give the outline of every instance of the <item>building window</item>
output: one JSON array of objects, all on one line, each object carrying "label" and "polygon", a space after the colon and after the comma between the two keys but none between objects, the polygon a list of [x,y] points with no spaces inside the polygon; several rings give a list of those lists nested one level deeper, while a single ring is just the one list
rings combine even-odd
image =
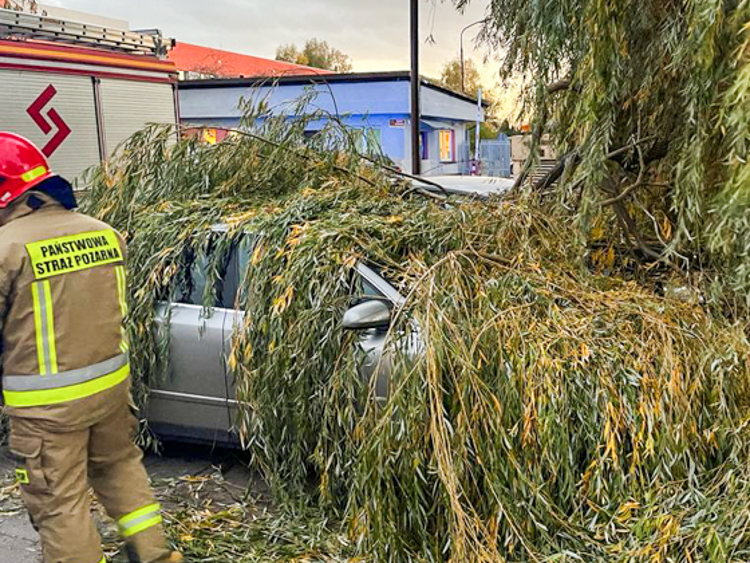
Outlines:
[{"label": "building window", "polygon": [[428,132],[422,131],[420,134],[420,151],[422,160],[429,160],[429,136]]},{"label": "building window", "polygon": [[380,128],[373,128],[369,127],[364,129],[364,148],[375,151],[381,151],[382,143],[382,132]]},{"label": "building window", "polygon": [[353,142],[356,148],[363,151],[367,151],[382,152],[382,132],[380,128],[367,127],[361,128],[352,127],[347,129],[350,133],[348,139]]},{"label": "building window", "polygon": [[455,130],[439,130],[439,141],[440,163],[452,163],[456,161],[456,151]]}]

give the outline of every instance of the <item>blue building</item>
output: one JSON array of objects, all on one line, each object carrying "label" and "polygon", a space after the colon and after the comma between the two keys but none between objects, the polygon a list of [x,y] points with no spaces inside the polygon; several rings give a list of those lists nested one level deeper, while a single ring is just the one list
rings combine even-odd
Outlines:
[{"label": "blue building", "polygon": [[[183,124],[192,127],[237,127],[241,115],[240,100],[263,100],[276,111],[287,111],[312,89],[316,94],[307,114],[320,109],[338,116],[350,128],[361,130],[379,141],[384,153],[405,170],[411,170],[411,133],[410,72],[392,72],[386,73],[334,74],[272,78],[211,79],[182,82],[179,86],[180,113]],[[426,175],[467,174],[469,166],[469,128],[479,119],[484,121],[484,107],[479,108],[476,100],[452,91],[423,78],[421,82],[421,98],[422,172]],[[312,121],[308,127],[311,132],[323,127],[325,123]]]}]

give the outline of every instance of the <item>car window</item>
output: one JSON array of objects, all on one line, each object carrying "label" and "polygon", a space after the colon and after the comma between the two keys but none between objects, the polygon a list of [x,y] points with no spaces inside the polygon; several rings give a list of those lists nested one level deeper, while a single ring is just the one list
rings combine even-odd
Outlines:
[{"label": "car window", "polygon": [[255,237],[250,234],[243,234],[239,240],[234,243],[230,249],[227,259],[225,271],[223,275],[217,296],[220,307],[231,309],[235,309],[238,291],[247,267],[252,257],[252,251],[254,247]]},{"label": "car window", "polygon": [[[236,278],[238,283],[238,287],[234,289],[231,297],[234,301],[239,286],[240,285],[252,258],[256,238],[250,234],[246,234],[241,239],[239,243],[233,249],[233,253],[229,268],[230,272],[236,268]],[[361,276],[358,276],[360,283],[360,288],[356,297],[360,300],[369,298],[386,299],[387,297],[371,283]]]},{"label": "car window", "polygon": [[366,297],[383,298],[385,297],[377,288],[364,278],[360,276],[362,289],[362,296]]},{"label": "car window", "polygon": [[189,280],[183,287],[179,288],[176,302],[184,304],[199,305],[203,305],[203,298],[206,286],[207,280],[206,270],[207,266],[207,261],[206,257],[201,257],[195,259],[190,269]]},{"label": "car window", "polygon": [[375,265],[371,265],[360,263],[357,267],[361,283],[358,289],[359,295],[365,298],[374,299],[378,298],[383,299],[390,303],[398,305],[404,302],[404,298],[399,292],[394,284],[387,278],[387,273],[382,271]]},{"label": "car window", "polygon": [[[217,282],[216,297],[213,307],[233,309],[236,305],[236,300],[239,287],[252,258],[256,237],[251,234],[246,234],[236,243],[231,248],[226,259],[224,267],[219,269]],[[214,259],[210,250],[207,255],[198,256],[193,260],[189,273],[189,278],[181,284],[174,301],[178,303],[203,306],[204,296],[208,276],[207,271]],[[352,296],[359,302],[369,299],[379,299],[390,300],[392,299],[362,275],[358,275],[359,287],[356,295]]]},{"label": "car window", "polygon": [[[203,306],[208,276],[208,270],[214,258],[209,251],[208,255],[195,257],[188,273],[188,277],[179,285],[175,301],[177,303]],[[220,268],[216,281],[216,296],[212,307],[229,308],[234,304],[234,294],[236,290],[236,283],[232,280],[231,263],[231,255]]]},{"label": "car window", "polygon": [[255,236],[248,234],[242,236],[236,248],[236,257],[238,272],[238,280],[241,282],[245,274],[247,268],[252,258],[253,248],[254,250]]}]

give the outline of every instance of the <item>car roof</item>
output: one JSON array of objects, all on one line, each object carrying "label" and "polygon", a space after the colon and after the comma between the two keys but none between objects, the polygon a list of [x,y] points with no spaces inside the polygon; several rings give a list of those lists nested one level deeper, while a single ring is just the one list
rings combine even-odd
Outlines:
[{"label": "car roof", "polygon": [[[442,175],[444,176],[431,176],[425,177],[426,182],[415,179],[411,180],[412,188],[420,188],[438,194],[443,193],[435,184],[442,186],[448,194],[486,199],[492,196],[500,196],[510,191],[515,186],[515,180],[508,178],[477,176]],[[228,231],[228,226],[224,223],[218,223],[211,226],[213,232],[223,233]]]},{"label": "car roof", "polygon": [[411,180],[412,187],[425,189],[431,192],[439,193],[442,191],[437,187],[429,182],[433,182],[443,187],[449,194],[456,195],[479,197],[484,199],[493,196],[501,196],[508,192],[513,188],[515,181],[509,178],[488,177],[482,176],[430,176],[423,178],[427,181]]}]

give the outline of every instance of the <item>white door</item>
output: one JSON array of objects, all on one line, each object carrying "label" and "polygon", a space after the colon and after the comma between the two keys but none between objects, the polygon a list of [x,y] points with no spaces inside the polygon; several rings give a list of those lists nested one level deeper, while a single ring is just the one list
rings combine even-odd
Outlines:
[{"label": "white door", "polygon": [[0,130],[15,132],[28,138],[38,145],[49,158],[54,171],[72,182],[87,168],[100,162],[100,155],[92,77],[63,75],[50,73],[7,70],[0,70]]},{"label": "white door", "polygon": [[107,152],[107,156],[111,156],[119,144],[150,123],[166,123],[175,124],[176,120],[175,100],[174,96],[173,85],[166,83],[152,83],[113,79],[101,79],[101,88],[102,110]]}]

